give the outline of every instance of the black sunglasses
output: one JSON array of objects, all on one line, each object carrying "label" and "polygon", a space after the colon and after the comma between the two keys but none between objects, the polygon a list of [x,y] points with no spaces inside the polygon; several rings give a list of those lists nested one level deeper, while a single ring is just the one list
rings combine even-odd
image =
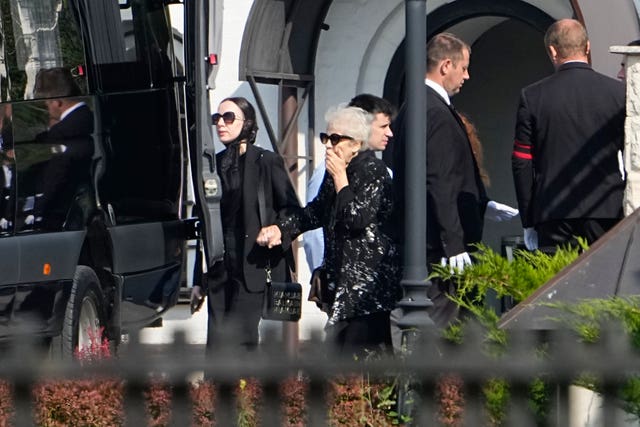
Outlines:
[{"label": "black sunglasses", "polygon": [[222,118],[224,123],[228,125],[232,124],[235,120],[239,120],[242,121],[242,119],[236,118],[236,116],[234,112],[229,111],[222,114],[218,113],[216,113],[211,116],[213,125],[217,125],[220,119],[221,118]]},{"label": "black sunglasses", "polygon": [[321,139],[322,144],[326,144],[329,140],[333,146],[335,146],[344,140],[355,140],[352,136],[342,135],[334,133],[330,135],[326,133],[320,133],[319,135],[320,141]]}]

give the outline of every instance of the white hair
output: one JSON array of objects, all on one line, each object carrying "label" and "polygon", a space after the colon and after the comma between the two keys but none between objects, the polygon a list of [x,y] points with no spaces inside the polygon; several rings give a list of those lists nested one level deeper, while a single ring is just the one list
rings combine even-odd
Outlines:
[{"label": "white hair", "polygon": [[348,106],[344,103],[337,106],[332,107],[326,112],[325,119],[327,126],[338,130],[343,134],[351,137],[358,141],[362,142],[360,151],[364,151],[368,149],[368,142],[371,130],[371,124],[373,120],[373,115],[358,107]]}]

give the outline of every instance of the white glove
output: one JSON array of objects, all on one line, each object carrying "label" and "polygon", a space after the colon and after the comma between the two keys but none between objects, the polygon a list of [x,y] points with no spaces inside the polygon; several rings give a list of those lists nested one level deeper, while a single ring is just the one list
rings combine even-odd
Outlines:
[{"label": "white glove", "polygon": [[9,226],[9,223],[7,219],[3,218],[1,218],[0,221],[0,229],[5,230],[7,230]]},{"label": "white glove", "polygon": [[518,209],[513,208],[507,205],[496,202],[492,200],[487,203],[485,214],[485,218],[493,221],[498,222],[510,220],[519,215]]},{"label": "white glove", "polygon": [[33,225],[35,220],[35,219],[34,215],[28,215],[25,219],[24,223],[27,225]]},{"label": "white glove", "polygon": [[449,264],[451,273],[458,272],[460,273],[464,271],[465,266],[472,264],[468,252],[464,252],[457,255],[450,257],[447,262],[447,258],[441,258],[441,265],[445,266]]},{"label": "white glove", "polygon": [[526,248],[531,251],[538,249],[538,236],[536,230],[532,227],[530,228],[524,228],[524,239]]}]

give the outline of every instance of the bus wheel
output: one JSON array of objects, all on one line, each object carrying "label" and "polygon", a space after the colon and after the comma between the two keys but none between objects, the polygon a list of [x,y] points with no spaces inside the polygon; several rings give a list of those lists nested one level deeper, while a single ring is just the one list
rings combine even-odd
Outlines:
[{"label": "bus wheel", "polygon": [[62,344],[61,349],[63,359],[72,358],[76,350],[89,350],[93,356],[99,356],[90,350],[92,339],[96,345],[100,345],[102,341],[100,330],[105,324],[103,297],[97,277],[91,268],[84,266],[77,266],[70,295],[66,308],[61,337]]}]

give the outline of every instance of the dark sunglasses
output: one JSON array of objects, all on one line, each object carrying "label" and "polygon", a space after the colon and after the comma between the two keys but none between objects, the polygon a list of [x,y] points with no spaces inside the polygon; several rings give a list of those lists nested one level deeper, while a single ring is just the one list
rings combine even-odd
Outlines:
[{"label": "dark sunglasses", "polygon": [[326,133],[320,133],[319,135],[320,141],[321,139],[322,144],[326,144],[329,140],[333,146],[335,146],[344,140],[355,140],[352,136],[342,135],[334,133],[330,135]]},{"label": "dark sunglasses", "polygon": [[235,120],[239,120],[242,121],[242,119],[236,118],[236,116],[234,112],[229,111],[222,114],[216,113],[212,115],[212,121],[213,125],[217,125],[220,119],[221,118],[222,118],[224,123],[228,125],[232,124]]}]

